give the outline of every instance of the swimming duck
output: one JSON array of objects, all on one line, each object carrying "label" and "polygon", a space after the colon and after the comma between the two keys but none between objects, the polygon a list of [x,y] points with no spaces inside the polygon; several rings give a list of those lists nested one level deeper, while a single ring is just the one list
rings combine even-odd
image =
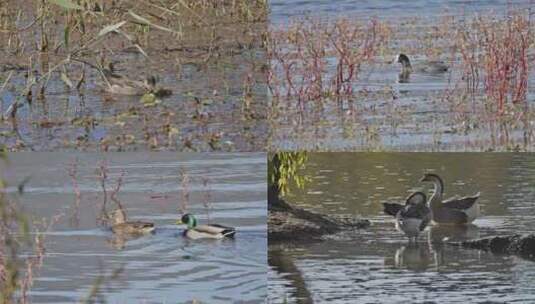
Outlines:
[{"label": "swimming duck", "polygon": [[432,182],[434,185],[434,192],[429,201],[433,221],[440,224],[468,224],[474,221],[479,216],[480,210],[479,204],[477,203],[480,193],[471,196],[461,197],[454,197],[443,201],[444,184],[442,179],[437,174],[427,173],[421,178],[420,182]]},{"label": "swimming duck", "polygon": [[172,91],[161,87],[157,87],[157,80],[155,76],[149,76],[143,81],[129,79],[128,77],[118,74],[114,72],[112,67],[109,69],[103,69],[102,71],[107,83],[106,91],[112,94],[135,96],[141,96],[148,93],[152,93],[159,97],[163,97],[171,95]]},{"label": "swimming duck", "polygon": [[396,218],[396,229],[404,233],[409,237],[409,241],[416,240],[420,232],[424,230],[431,220],[431,212],[426,203],[427,198],[425,194],[421,192],[415,192],[406,199],[405,205],[389,203],[383,203],[385,213]]},{"label": "swimming duck", "polygon": [[[449,67],[445,63],[441,61],[428,61],[428,62],[420,64],[414,67],[415,72],[430,74],[440,74],[448,71]],[[396,63],[401,63],[402,67],[401,73],[399,75],[399,82],[407,82],[410,76],[413,71],[413,66],[412,66],[408,56],[405,54],[399,53],[395,60]]]},{"label": "swimming duck", "polygon": [[142,95],[151,90],[155,85],[156,81],[154,77],[150,77],[143,81],[134,80],[130,79],[125,76],[115,73],[112,68],[108,69],[103,69],[102,71],[108,86],[106,87],[106,91],[113,94],[126,95],[134,96],[138,95]]},{"label": "swimming duck", "polygon": [[221,239],[226,237],[233,238],[236,231],[235,228],[216,224],[212,224],[198,225],[197,220],[193,215],[189,214],[184,214],[181,219],[176,222],[178,224],[186,224],[187,228],[182,235],[190,239],[201,239],[205,238],[216,239]]},{"label": "swimming duck", "polygon": [[113,217],[113,224],[111,228],[112,232],[118,234],[123,234],[136,235],[152,233],[155,229],[154,224],[150,222],[136,221],[126,221],[126,216],[123,210],[119,209],[114,212]]}]

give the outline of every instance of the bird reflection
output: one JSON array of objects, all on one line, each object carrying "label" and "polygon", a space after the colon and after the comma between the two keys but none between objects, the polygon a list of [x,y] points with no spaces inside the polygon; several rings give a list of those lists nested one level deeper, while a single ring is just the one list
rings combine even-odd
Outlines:
[{"label": "bird reflection", "polygon": [[433,255],[430,249],[427,245],[423,244],[415,243],[410,244],[402,246],[396,250],[394,261],[394,266],[397,268],[404,268],[417,271],[426,271],[433,262]]},{"label": "bird reflection", "polygon": [[406,245],[401,245],[395,252],[394,258],[386,258],[385,263],[394,267],[416,271],[425,271],[435,267],[439,267],[442,265],[449,265],[451,261],[446,256],[458,251],[454,248],[448,249],[446,243],[453,242],[457,242],[469,239],[479,238],[479,228],[474,225],[435,225],[428,228],[428,242],[423,242]]},{"label": "bird reflection", "polygon": [[429,241],[434,244],[438,244],[446,242],[457,242],[464,241],[470,239],[475,239],[480,237],[479,228],[475,225],[472,224],[468,225],[434,225],[429,228]]},{"label": "bird reflection", "polygon": [[121,250],[125,248],[128,242],[139,238],[143,236],[141,235],[132,235],[118,234],[114,234],[112,237],[107,239],[107,244],[114,249],[119,250]]},{"label": "bird reflection", "polygon": [[410,72],[404,71],[398,75],[398,83],[409,83],[410,81]]}]

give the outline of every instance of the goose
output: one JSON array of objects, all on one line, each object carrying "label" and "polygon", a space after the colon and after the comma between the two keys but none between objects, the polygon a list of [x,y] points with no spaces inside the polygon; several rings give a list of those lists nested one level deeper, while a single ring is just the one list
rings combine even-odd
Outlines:
[{"label": "goose", "polygon": [[429,205],[431,209],[432,217],[433,221],[438,224],[467,224],[471,223],[479,216],[480,208],[477,201],[480,196],[480,192],[476,193],[475,195],[462,197],[453,197],[443,201],[444,184],[442,179],[437,174],[427,173],[421,178],[420,182],[430,182],[434,184],[434,192],[429,201]]},{"label": "goose", "polygon": [[449,68],[444,62],[440,61],[429,61],[418,65],[413,68],[410,61],[408,55],[401,53],[396,56],[395,63],[399,63],[403,66],[401,72],[399,75],[399,82],[408,82],[410,75],[413,71],[420,73],[429,74],[439,74],[447,72]]},{"label": "goose", "polygon": [[186,224],[187,228],[182,235],[190,239],[221,239],[226,237],[233,238],[236,232],[235,228],[221,225],[217,224],[210,224],[198,225],[197,220],[193,215],[189,214],[185,214],[175,223],[180,224]]},{"label": "goose", "polygon": [[113,224],[111,228],[112,232],[116,234],[125,234],[134,235],[147,234],[152,233],[155,229],[154,224],[150,222],[136,221],[126,221],[126,216],[123,210],[119,210],[114,211],[113,218]]},{"label": "goose", "polygon": [[416,242],[418,235],[424,230],[431,220],[431,212],[426,203],[427,198],[425,194],[421,192],[415,192],[406,199],[405,205],[390,203],[384,203],[384,212],[389,215],[394,216],[396,220],[396,229],[399,231],[404,233],[409,239],[409,243],[413,240]]}]

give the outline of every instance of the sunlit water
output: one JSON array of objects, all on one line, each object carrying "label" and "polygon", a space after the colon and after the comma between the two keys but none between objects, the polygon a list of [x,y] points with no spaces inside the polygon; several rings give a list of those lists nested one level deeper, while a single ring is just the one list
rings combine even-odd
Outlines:
[{"label": "sunlit water", "polygon": [[[97,279],[102,276],[106,279],[100,287],[100,294],[110,303],[183,303],[197,300],[206,303],[263,303],[267,292],[266,270],[267,256],[266,225],[266,159],[264,154],[207,154],[135,153],[107,154],[17,153],[9,156],[10,165],[2,170],[12,186],[27,177],[31,177],[20,200],[28,212],[37,218],[48,218],[57,214],[65,214],[46,236],[46,254],[43,267],[39,270],[30,294],[33,303],[75,303],[88,296]],[[99,161],[107,159],[110,175],[109,189],[114,187],[116,179],[124,169],[124,182],[118,198],[126,207],[129,218],[155,222],[157,228],[154,234],[130,240],[116,238],[109,230],[96,226],[96,216],[99,214],[102,198],[95,171]],[[181,236],[184,227],[174,225],[178,215],[178,204],[181,198],[179,171],[184,170],[190,177],[188,210],[204,222],[208,221],[204,202],[206,193],[210,194],[211,209],[209,215],[212,222],[237,227],[235,240],[190,241]],[[79,162],[79,185],[82,192],[78,225],[73,219],[74,193],[66,168],[76,157]],[[123,269],[116,278],[111,278],[113,272]],[[203,178],[209,179],[208,187],[203,187]],[[110,210],[113,202],[108,202]],[[8,190],[15,191],[13,186]]]},{"label": "sunlit water", "polygon": [[[296,190],[286,200],[308,209],[326,214],[360,216],[372,220],[372,227],[358,231],[348,231],[328,237],[324,241],[308,244],[270,244],[269,298],[271,303],[307,303],[311,302],[366,303],[533,303],[535,299],[535,263],[513,256],[501,256],[476,250],[464,249],[445,244],[444,241],[457,241],[482,237],[518,233],[533,233],[535,229],[535,154],[445,154],[441,153],[419,154],[374,153],[309,154],[309,160],[302,173],[311,178],[303,191]],[[382,213],[382,202],[400,201],[412,191],[431,189],[431,185],[420,184],[418,180],[427,170],[437,173],[445,179],[445,196],[466,195],[481,191],[480,203],[483,214],[469,227],[428,227],[416,246],[409,246],[406,237],[395,229],[393,219]]]},{"label": "sunlit water", "polygon": [[[423,0],[404,2],[390,0],[370,1],[341,0],[337,1],[272,1],[270,20],[273,29],[285,28],[285,24],[305,16],[328,23],[341,18],[361,22],[374,16],[388,24],[392,30],[387,46],[370,64],[364,64],[352,89],[358,94],[348,102],[339,103],[331,99],[308,102],[303,111],[297,105],[296,98],[292,97],[277,104],[280,109],[274,113],[270,141],[271,149],[286,150],[351,151],[356,150],[435,151],[485,151],[489,149],[506,149],[518,145],[533,151],[533,144],[524,147],[522,126],[510,132],[508,144],[503,134],[489,125],[488,121],[494,119],[492,112],[485,114],[482,100],[484,83],[480,83],[480,90],[477,94],[479,101],[474,104],[470,101],[460,101],[461,91],[457,86],[464,84],[461,74],[464,68],[459,54],[452,52],[456,38],[436,34],[441,31],[451,34],[456,32],[455,28],[448,29],[453,19],[456,26],[463,20],[470,20],[478,15],[492,15],[500,17],[511,8],[526,12],[534,7],[532,1],[435,1]],[[406,83],[399,83],[400,65],[391,63],[398,52],[408,53],[414,65],[425,65],[429,53],[435,54],[450,66],[450,71],[442,74],[427,74],[414,72]],[[535,76],[532,72],[529,77],[528,100],[530,106],[535,99]],[[326,58],[328,70],[325,79],[331,79],[336,72],[335,58]],[[276,62],[271,62],[278,75],[285,75],[277,69]],[[451,96],[458,98],[453,102],[447,99]]]}]

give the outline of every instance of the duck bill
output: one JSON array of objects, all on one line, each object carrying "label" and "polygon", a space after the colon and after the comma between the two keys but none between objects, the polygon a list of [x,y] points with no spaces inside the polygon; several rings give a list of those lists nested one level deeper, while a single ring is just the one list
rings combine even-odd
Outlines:
[{"label": "duck bill", "polygon": [[180,219],[176,221],[175,224],[179,225],[184,224]]}]

